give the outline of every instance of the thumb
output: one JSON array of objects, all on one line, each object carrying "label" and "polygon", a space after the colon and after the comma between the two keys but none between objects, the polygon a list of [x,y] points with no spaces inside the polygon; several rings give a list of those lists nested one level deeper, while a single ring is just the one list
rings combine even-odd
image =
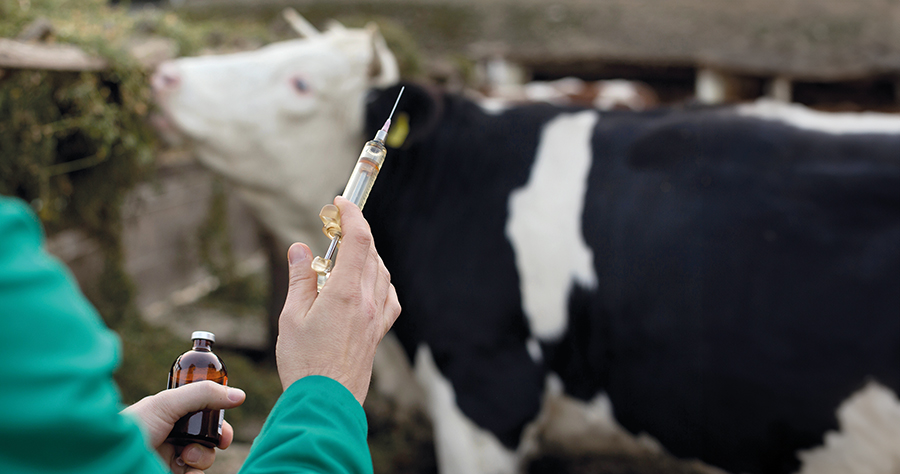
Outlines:
[{"label": "thumb", "polygon": [[311,251],[307,245],[300,243],[294,243],[289,249],[288,253],[289,269],[289,284],[288,291],[282,315],[289,314],[303,316],[308,312],[317,296],[317,273],[311,268],[312,258]]},{"label": "thumb", "polygon": [[175,423],[182,417],[190,413],[206,409],[225,409],[235,407],[243,403],[246,395],[242,390],[226,386],[210,381],[199,381],[168,390],[162,391],[154,395],[146,397],[122,411],[137,416],[144,425],[148,432],[152,446],[158,446],[164,441]]}]

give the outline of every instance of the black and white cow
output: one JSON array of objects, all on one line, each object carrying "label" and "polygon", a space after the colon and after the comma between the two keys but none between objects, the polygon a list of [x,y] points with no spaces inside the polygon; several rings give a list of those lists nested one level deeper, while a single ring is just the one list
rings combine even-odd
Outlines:
[{"label": "black and white cow", "polygon": [[[891,408],[896,426],[883,427],[894,439],[862,443],[862,458],[882,457],[894,471],[900,466],[900,417],[892,391],[900,390],[900,117],[869,115],[828,115],[789,105],[765,103],[734,107],[621,113],[537,105],[490,112],[469,101],[408,84],[399,109],[409,117],[409,134],[401,148],[391,149],[365,210],[405,310],[394,329],[409,356],[421,367],[429,367],[430,400],[441,468],[462,472],[491,472],[485,465],[514,465],[514,451],[540,410],[548,376],[559,380],[567,395],[586,401],[607,395],[618,422],[632,433],[648,433],[676,456],[696,458],[733,472],[794,472],[800,467],[798,453],[822,444],[826,431],[839,429],[834,410],[858,389],[878,392],[879,410]],[[397,87],[379,93],[368,106],[366,130],[377,130],[397,95]],[[495,448],[481,459],[466,459],[482,443]],[[800,454],[814,465],[816,450]],[[843,470],[834,456],[825,464]]]},{"label": "black and white cow", "polygon": [[[395,329],[427,391],[442,474],[513,472],[521,458],[551,433],[567,434],[566,447],[589,447],[595,438],[614,439],[619,421],[630,433],[647,433],[677,456],[699,458],[732,471],[789,472],[802,462],[803,473],[845,472],[894,473],[900,463],[900,408],[896,400],[900,363],[900,120],[897,116],[820,114],[799,107],[762,103],[733,108],[616,112],[538,105],[491,112],[465,100],[410,86],[399,105],[410,126],[405,145],[390,152],[366,207],[379,249],[392,273],[405,310]],[[240,54],[181,59],[162,65],[152,79],[157,102],[171,122],[194,140],[200,161],[227,178],[281,241],[304,241],[324,251],[317,210],[345,185],[361,145],[382,124],[397,90],[388,90],[365,108],[365,90],[397,82],[397,64],[378,32],[339,27],[321,33],[298,19],[303,38]],[[654,443],[642,438],[617,445],[637,451]]]}]

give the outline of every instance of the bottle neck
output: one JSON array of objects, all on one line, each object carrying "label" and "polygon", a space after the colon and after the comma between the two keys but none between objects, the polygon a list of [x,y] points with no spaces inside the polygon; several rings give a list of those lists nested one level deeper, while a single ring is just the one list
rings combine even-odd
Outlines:
[{"label": "bottle neck", "polygon": [[192,350],[211,352],[211,348],[212,344],[211,341],[204,339],[193,339],[193,346]]}]

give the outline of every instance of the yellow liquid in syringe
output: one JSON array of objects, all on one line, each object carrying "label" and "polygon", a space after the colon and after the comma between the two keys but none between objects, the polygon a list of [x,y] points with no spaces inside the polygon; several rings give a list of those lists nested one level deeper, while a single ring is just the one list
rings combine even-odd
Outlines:
[{"label": "yellow liquid in syringe", "polygon": [[386,152],[384,145],[380,142],[375,140],[370,140],[364,147],[359,157],[356,165],[342,195],[346,199],[355,204],[362,210],[377,176],[381,166],[385,160]]}]

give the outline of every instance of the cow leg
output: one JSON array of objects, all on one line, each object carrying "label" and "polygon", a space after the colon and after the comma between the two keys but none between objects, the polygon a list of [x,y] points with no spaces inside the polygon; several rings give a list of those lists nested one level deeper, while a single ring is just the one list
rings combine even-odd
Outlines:
[{"label": "cow leg", "polygon": [[[564,394],[562,382],[555,373],[547,376],[541,411],[538,417],[526,428],[520,448],[521,463],[530,472],[548,458],[574,461],[570,469],[557,465],[557,472],[592,472],[588,466],[609,466],[609,470],[602,468],[601,472],[631,472],[648,473],[671,472],[701,474],[728,474],[722,470],[695,459],[679,459],[668,453],[656,439],[646,433],[632,435],[615,420],[611,399],[602,392],[589,401],[580,400]],[[545,467],[538,467],[537,471],[544,472]]]},{"label": "cow leg", "polygon": [[650,456],[665,452],[656,440],[645,434],[634,436],[618,424],[614,417],[611,402],[605,393],[601,393],[588,402],[573,398],[564,394],[562,381],[554,374],[550,374],[547,379],[541,412],[535,421],[528,427],[523,444],[528,446],[527,456],[540,455],[543,450],[575,456],[591,455]]},{"label": "cow leg", "polygon": [[450,382],[442,376],[435,363],[430,350],[425,344],[416,351],[415,370],[419,382],[425,391],[427,409],[434,425],[435,448],[440,474],[508,474],[516,472],[518,465],[518,457],[515,452],[504,447],[496,437],[489,432],[478,427],[460,411],[456,404],[456,395]]}]

